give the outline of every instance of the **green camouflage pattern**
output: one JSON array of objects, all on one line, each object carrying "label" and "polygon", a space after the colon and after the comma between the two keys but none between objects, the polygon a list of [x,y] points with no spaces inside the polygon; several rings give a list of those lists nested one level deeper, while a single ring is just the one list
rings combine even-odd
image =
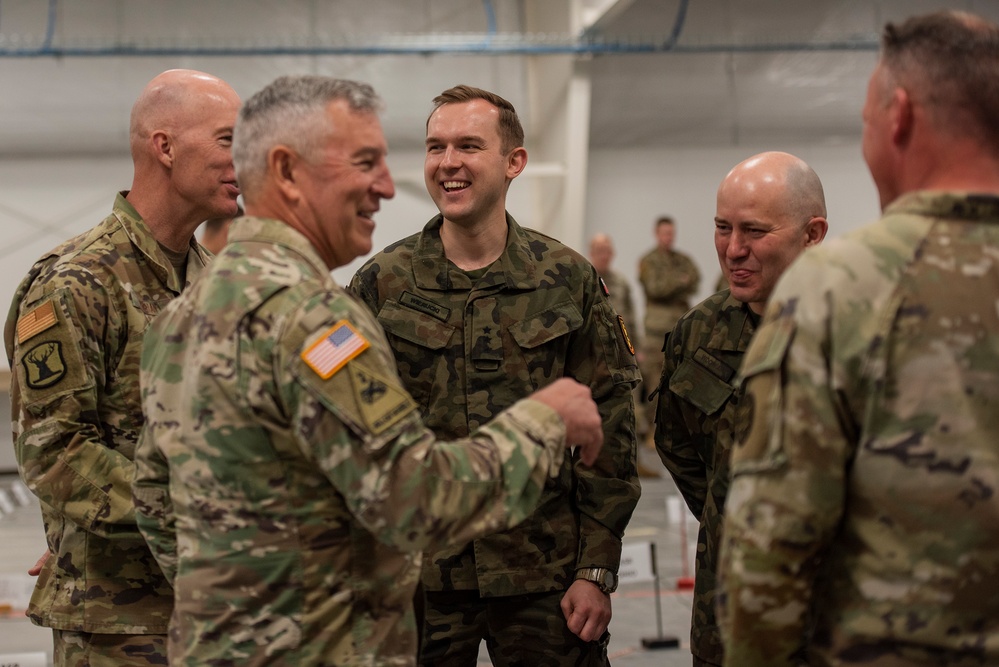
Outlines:
[{"label": "green camouflage pattern", "polygon": [[733,478],[727,501],[721,559],[721,607],[726,665],[860,665],[999,665],[999,458],[996,454],[999,419],[999,198],[955,192],[918,192],[905,195],[886,208],[882,221],[805,252],[780,280],[742,367],[751,424],[731,454]]},{"label": "green camouflage pattern", "polygon": [[524,396],[564,376],[589,385],[604,423],[604,445],[593,468],[567,457],[559,476],[547,485],[537,509],[520,527],[427,555],[422,582],[427,591],[476,589],[489,598],[565,589],[572,583],[577,567],[602,567],[618,571],[622,536],[639,498],[632,388],[639,378],[634,358],[625,343],[616,316],[600,288],[595,270],[582,256],[555,240],[518,225],[509,214],[506,251],[475,281],[446,259],[440,237],[441,216],[436,216],[418,233],[391,245],[371,259],[355,274],[350,287],[372,310],[387,333],[403,382],[424,412],[427,425],[442,438],[462,438]]},{"label": "green camouflage pattern", "polygon": [[53,630],[53,664],[62,667],[161,667],[168,664],[165,635],[133,635],[99,634],[59,630]]},{"label": "green camouflage pattern", "polygon": [[[166,631],[172,605],[172,591],[136,527],[131,491],[135,448],[143,422],[139,386],[139,364],[142,338],[150,321],[185,286],[143,220],[121,193],[116,197],[112,214],[94,228],[52,250],[37,261],[17,289],[5,325],[5,345],[12,372],[11,401],[15,452],[23,481],[40,500],[48,547],[51,553],[37,581],[27,613],[36,624],[64,630],[112,634],[158,634]],[[190,281],[202,273],[209,257],[193,239],[185,278]],[[47,312],[49,319],[30,330],[30,319]]]},{"label": "green camouflage pattern", "polygon": [[[399,381],[391,351],[373,316],[334,282],[325,264],[303,235],[280,221],[242,217],[207,276],[171,304],[149,330],[142,356],[142,389],[147,421],[138,449],[134,491],[140,528],[176,590],[176,606],[170,629],[170,663],[185,666],[243,667],[255,665],[414,665],[418,641],[413,603],[423,552],[511,526],[531,514],[548,478],[561,472],[566,431],[558,414],[537,401],[523,400],[461,442],[437,443]],[[303,354],[345,321],[370,345],[325,379],[303,359]]]},{"label": "green camouflage pattern", "polygon": [[633,346],[637,347],[640,342],[641,332],[637,325],[635,309],[631,286],[626,277],[615,270],[609,270],[600,276],[607,288],[607,298],[616,313],[623,317],[629,339]]},{"label": "green camouflage pattern", "polygon": [[568,629],[561,606],[563,595],[561,591],[495,598],[479,598],[477,590],[430,593],[425,621],[428,640],[421,653],[420,664],[432,667],[440,665],[457,666],[474,666],[479,664],[483,628],[489,627],[485,645],[492,664],[497,667],[609,667],[608,648],[610,633],[606,631],[598,641],[585,642]]},{"label": "green camouflage pattern", "polygon": [[655,441],[659,455],[690,510],[699,522],[697,542],[691,633],[691,654],[710,664],[722,665],[722,644],[715,611],[718,555],[721,539],[723,509],[728,490],[730,452],[740,424],[738,420],[740,391],[736,387],[736,378],[744,354],[756,328],[755,317],[747,305],[736,299],[725,289],[697,305],[680,319],[667,340],[662,379],[658,396]]}]

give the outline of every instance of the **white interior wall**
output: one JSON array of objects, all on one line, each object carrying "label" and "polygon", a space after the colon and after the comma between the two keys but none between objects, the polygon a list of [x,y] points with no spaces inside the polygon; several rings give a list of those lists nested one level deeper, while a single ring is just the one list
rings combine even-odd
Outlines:
[{"label": "white interior wall", "polygon": [[[590,152],[584,234],[586,239],[600,231],[610,234],[617,245],[616,267],[637,285],[637,259],[653,245],[653,220],[662,213],[674,215],[678,224],[677,247],[693,256],[704,274],[699,296],[707,296],[719,272],[712,242],[715,194],[718,183],[734,164],[762,150],[778,149],[794,153],[810,163],[824,182],[833,236],[877,218],[877,195],[860,154],[859,144],[841,145],[758,146],[751,148],[695,148],[660,150],[599,150]],[[6,232],[0,244],[0,311],[5,313],[17,285],[37,256],[69,237],[92,226],[109,213],[115,191],[129,187],[132,167],[128,158],[86,158],[0,159],[0,225]],[[396,181],[396,198],[385,202],[376,217],[375,250],[416,231],[437,212],[422,181],[422,152],[393,152],[388,160]],[[508,202],[510,212],[525,226],[544,227],[533,219],[530,167],[511,187]],[[14,466],[8,432],[0,433],[0,471]],[[365,259],[361,258],[333,273],[343,285]]]},{"label": "white interior wall", "polygon": [[[661,214],[672,214],[678,222],[677,247],[693,256],[705,275],[700,295],[706,297],[719,272],[712,242],[715,190],[730,167],[761,150],[779,149],[794,153],[810,163],[824,183],[833,235],[877,218],[877,195],[862,159],[858,144],[844,145],[761,146],[750,148],[697,148],[646,150],[598,150],[590,153],[584,230],[586,238],[603,231],[615,238],[618,270],[634,279],[639,257],[653,245],[653,221]],[[131,166],[128,158],[85,158],[0,159],[0,224],[6,232],[0,247],[0,309],[5,310],[18,283],[38,255],[99,221],[110,209],[115,191],[130,186]],[[422,181],[422,152],[391,153],[389,160],[396,182],[396,198],[384,202],[378,215],[374,243],[375,250],[417,230],[436,213]],[[533,179],[529,165],[524,174],[511,186],[508,202],[511,213],[525,226],[544,228],[544,224],[533,219],[530,190],[526,181]],[[348,280],[363,258],[333,272],[340,282]]]}]

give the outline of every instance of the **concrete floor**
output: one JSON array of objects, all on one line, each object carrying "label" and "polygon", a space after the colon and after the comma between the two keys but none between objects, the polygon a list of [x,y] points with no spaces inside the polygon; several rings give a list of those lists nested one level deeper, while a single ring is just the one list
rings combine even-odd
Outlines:
[{"label": "concrete floor", "polygon": [[[614,615],[611,624],[610,656],[613,665],[623,667],[689,667],[692,659],[688,649],[691,606],[690,590],[678,590],[678,580],[692,574],[693,541],[696,537],[696,526],[685,509],[687,546],[683,550],[678,497],[675,488],[653,452],[643,449],[640,458],[648,468],[662,471],[662,478],[642,477],[642,497],[625,536],[625,543],[643,553],[648,543],[655,544],[660,585],[661,633],[657,621],[655,586],[651,581],[624,582],[612,598]],[[49,630],[32,625],[22,614],[33,582],[24,572],[42,553],[44,542],[39,511],[33,498],[22,498],[30,502],[23,504],[14,492],[16,477],[0,477],[0,664],[6,654],[45,652],[47,661],[51,661],[51,634]],[[642,639],[653,640],[661,637],[679,639],[680,648],[645,649]],[[484,646],[479,664],[489,665]],[[9,501],[5,510],[2,497],[5,493]],[[682,555],[685,550],[687,554],[686,564]]]}]

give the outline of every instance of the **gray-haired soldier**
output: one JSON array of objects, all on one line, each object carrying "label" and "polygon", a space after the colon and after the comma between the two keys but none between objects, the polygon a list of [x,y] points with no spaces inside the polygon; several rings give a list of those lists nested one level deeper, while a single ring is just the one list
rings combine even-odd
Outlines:
[{"label": "gray-haired soldier", "polygon": [[589,388],[566,379],[521,401],[459,443],[438,443],[420,421],[417,405],[399,382],[392,354],[374,317],[335,283],[328,272],[369,251],[379,201],[394,196],[375,92],[364,84],[311,76],[280,78],[249,99],[240,111],[234,138],[234,159],[247,210],[207,275],[156,320],[142,348],[143,405],[148,419],[139,448],[135,486],[140,527],[177,593],[168,646],[172,665],[413,665],[416,659],[417,631],[411,600],[420,574],[421,551],[512,526],[529,515],[549,478],[560,470],[566,444],[580,445],[585,461],[594,462],[602,442],[601,424]]},{"label": "gray-haired soldier", "polygon": [[880,60],[870,80],[864,112],[863,154],[881,197],[883,220],[805,253],[781,278],[742,366],[751,417],[748,433],[732,450],[733,479],[726,506],[720,571],[723,578],[722,620],[726,665],[777,667],[795,665],[936,666],[999,665],[999,268],[999,26],[962,12],[939,12],[885,27]]}]

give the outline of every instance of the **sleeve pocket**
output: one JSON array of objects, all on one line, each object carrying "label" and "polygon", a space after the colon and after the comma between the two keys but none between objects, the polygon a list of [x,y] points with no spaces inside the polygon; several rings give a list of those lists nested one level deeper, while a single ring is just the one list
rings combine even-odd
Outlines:
[{"label": "sleeve pocket", "polygon": [[687,401],[706,415],[713,415],[722,407],[731,396],[734,390],[730,384],[722,380],[693,360],[688,359],[683,361],[669,379],[669,390],[678,397]]},{"label": "sleeve pocket", "polygon": [[512,336],[522,348],[531,349],[566,335],[580,328],[583,323],[583,318],[578,308],[572,302],[566,301],[534,315],[515,325],[510,326],[509,330]]}]

